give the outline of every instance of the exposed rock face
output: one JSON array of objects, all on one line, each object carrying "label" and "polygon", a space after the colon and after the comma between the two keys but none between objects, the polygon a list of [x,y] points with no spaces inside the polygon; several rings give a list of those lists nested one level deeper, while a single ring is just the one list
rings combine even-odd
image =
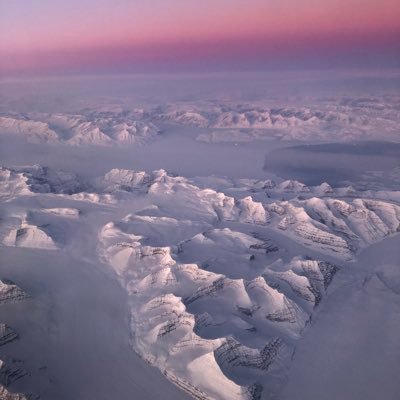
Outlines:
[{"label": "exposed rock face", "polygon": [[211,285],[204,287],[199,288],[193,295],[183,300],[188,305],[192,303],[201,298],[215,295],[216,294],[228,286],[236,286],[239,284],[235,282],[222,277],[214,281]]},{"label": "exposed rock face", "polygon": [[250,245],[250,249],[254,250],[258,250],[265,251],[266,254],[275,252],[279,251],[279,247],[273,243],[274,242],[270,239],[266,239],[261,237],[255,233],[253,233],[253,236],[258,239],[261,240],[261,243],[254,244]]},{"label": "exposed rock face", "polygon": [[295,200],[269,204],[265,207],[271,212],[272,219],[271,224],[282,231],[286,235],[303,244],[340,258],[349,260],[353,258],[358,249],[365,247],[397,231],[400,220],[400,207],[394,204],[373,200],[355,199],[350,202],[344,200],[328,198],[312,198],[303,200]]},{"label": "exposed rock face", "polygon": [[351,251],[350,247],[346,241],[340,237],[334,235],[328,232],[306,224],[300,224],[294,229],[295,234],[302,238],[317,244],[329,246],[334,251],[341,252],[339,251],[347,252]]},{"label": "exposed rock face", "polygon": [[5,388],[4,386],[0,385],[0,400],[31,400],[38,399],[38,397],[34,396],[17,393],[12,393]]},{"label": "exposed rock face", "polygon": [[226,339],[226,342],[219,347],[214,351],[217,361],[222,366],[226,366],[230,368],[239,367],[255,368],[256,369],[267,370],[270,365],[274,360],[282,343],[281,339],[275,338],[269,341],[261,350],[251,349],[243,345],[231,337]]},{"label": "exposed rock face", "polygon": [[[28,395],[19,393],[12,393],[6,388],[15,381],[20,379],[29,374],[22,366],[22,361],[6,357],[4,360],[0,360],[0,400],[35,400],[39,399],[39,396]],[[10,280],[2,279],[0,282],[0,304],[14,303],[22,300],[28,297],[28,295]],[[10,327],[4,323],[0,323],[0,346],[4,346],[18,338],[18,334]]]},{"label": "exposed rock face", "polygon": [[0,304],[16,302],[24,299],[28,297],[28,295],[16,285],[11,281],[6,279],[2,279],[1,281],[0,279]]},{"label": "exposed rock face", "polygon": [[249,400],[260,400],[262,395],[263,389],[262,385],[257,383],[254,383],[254,384],[248,387],[247,389],[249,396]]},{"label": "exposed rock face", "polygon": [[320,270],[323,277],[323,280],[325,291],[331,283],[334,277],[338,270],[338,266],[335,265],[328,262],[320,261],[319,260],[318,265],[318,266]]},{"label": "exposed rock face", "polygon": [[297,320],[297,312],[296,308],[297,308],[293,302],[285,297],[283,301],[283,305],[282,309],[272,313],[266,315],[265,318],[266,318],[271,321],[276,322],[284,322],[295,323]]},{"label": "exposed rock face", "polygon": [[0,323],[0,346],[5,345],[5,344],[14,340],[18,337],[17,333],[13,331],[10,327],[2,323]]},{"label": "exposed rock face", "polygon": [[37,165],[29,168],[19,168],[17,171],[23,173],[32,192],[41,193],[45,193],[66,194],[70,195],[84,191],[86,188],[76,174]]},{"label": "exposed rock face", "polygon": [[20,226],[15,229],[12,229],[8,234],[3,240],[3,244],[7,246],[23,247],[45,249],[49,250],[53,250],[58,249],[52,238],[49,234],[45,231],[46,227],[39,227],[35,225],[29,224],[23,221]]},{"label": "exposed rock face", "polygon": [[117,190],[130,191],[143,189],[143,188],[147,190],[151,184],[161,179],[166,175],[166,172],[162,173],[158,173],[149,174],[142,171],[138,172],[133,171],[129,170],[119,169],[114,169],[109,172],[102,178],[98,180],[98,185],[103,188],[103,190],[110,192]]},{"label": "exposed rock face", "polygon": [[23,377],[29,373],[23,369],[21,361],[12,359],[7,359],[6,361],[0,360],[0,384],[7,387],[13,382]]},{"label": "exposed rock face", "polygon": [[[303,300],[301,304],[310,314],[311,310],[307,304],[311,304],[313,307],[317,307],[325,295],[326,291],[334,276],[338,270],[338,266],[328,262],[321,261],[294,259],[290,265],[290,269],[283,272],[279,272],[268,270],[264,275],[267,282],[278,290],[289,295],[291,299],[298,303],[295,298]],[[296,306],[289,300],[285,298],[284,307],[280,312],[267,315],[267,319],[271,319],[277,321],[287,320],[294,323],[293,315],[296,310]]]},{"label": "exposed rock face", "polygon": [[22,362],[18,360],[8,358],[4,361],[0,359],[0,400],[38,400],[40,396],[29,394],[14,393],[8,390],[8,386],[27,375],[29,373],[22,368]]}]

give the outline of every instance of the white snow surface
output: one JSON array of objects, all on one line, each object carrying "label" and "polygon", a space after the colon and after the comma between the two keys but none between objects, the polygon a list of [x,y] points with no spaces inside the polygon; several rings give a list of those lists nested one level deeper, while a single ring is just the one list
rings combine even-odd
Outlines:
[{"label": "white snow surface", "polygon": [[20,116],[16,115],[0,116],[0,134],[7,135],[17,135],[32,143],[63,143],[69,145],[96,145],[103,146],[115,144],[142,144],[160,133],[160,129],[150,121],[137,120],[134,116],[124,112],[87,112],[84,114],[43,114],[37,113]]},{"label": "white snow surface", "polygon": [[[363,249],[399,231],[400,208],[395,201],[374,199],[362,192],[350,193],[348,189],[333,189],[327,184],[310,188],[298,182],[283,182],[198,178],[190,179],[170,174],[163,170],[149,172],[115,169],[93,180],[82,179],[71,173],[35,166],[20,167],[3,168],[3,194],[5,210],[1,225],[2,245],[6,248],[24,248],[44,252],[82,252],[81,258],[109,267],[126,293],[130,317],[131,346],[142,358],[160,370],[173,383],[197,399],[252,399],[267,398],[279,392],[298,341],[314,314],[329,295],[329,288],[337,273]],[[85,195],[103,197],[109,195],[113,202],[86,202]]]},{"label": "white snow surface", "polygon": [[[134,81],[114,78],[98,83],[67,79],[67,93],[61,100],[57,83],[32,83],[32,93],[13,82],[0,82],[4,90],[0,107],[0,134],[2,165],[0,179],[0,398],[21,399],[131,399],[270,400],[333,399],[370,400],[384,396],[389,400],[399,399],[399,259],[400,203],[398,153],[400,99],[395,90],[398,73],[362,75],[363,79],[326,81],[317,76],[287,77],[290,86],[255,74],[255,80],[234,81],[230,75],[189,81],[186,87],[155,77]],[[338,170],[359,161],[358,179],[351,173],[335,180]],[[299,163],[317,177],[307,180],[307,172],[289,175],[299,153]],[[273,161],[286,154],[293,157],[293,163]]]},{"label": "white snow surface", "polygon": [[129,107],[79,108],[72,112],[45,113],[41,112],[4,112],[0,114],[0,135],[15,135],[33,143],[61,143],[74,146],[83,145],[107,146],[111,145],[142,144],[154,139],[162,132],[169,132],[173,127],[194,128],[200,129],[195,140],[207,143],[243,143],[261,140],[277,140],[285,142],[343,142],[378,139],[399,142],[398,125],[400,121],[399,107],[400,99],[395,95],[381,94],[349,97],[344,94],[329,98],[322,98],[316,95],[297,98],[265,99],[260,100],[250,99],[245,102],[237,102],[220,98],[204,99],[194,102],[189,100],[176,102],[172,98],[165,104],[152,104],[140,109]]}]

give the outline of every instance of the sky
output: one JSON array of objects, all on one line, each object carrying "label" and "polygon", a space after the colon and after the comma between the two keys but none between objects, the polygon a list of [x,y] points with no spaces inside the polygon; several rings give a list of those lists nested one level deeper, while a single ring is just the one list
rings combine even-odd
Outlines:
[{"label": "sky", "polygon": [[0,0],[0,74],[7,75],[25,73],[124,72],[202,70],[260,70],[270,68],[287,68],[369,66],[396,67],[400,65],[400,0],[28,0]]}]

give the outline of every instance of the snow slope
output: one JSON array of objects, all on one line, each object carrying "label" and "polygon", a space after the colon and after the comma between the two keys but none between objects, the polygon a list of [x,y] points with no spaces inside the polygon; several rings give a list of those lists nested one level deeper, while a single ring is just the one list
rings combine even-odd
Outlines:
[{"label": "snow slope", "polygon": [[29,142],[36,143],[62,143],[75,146],[82,145],[96,145],[103,146],[115,144],[142,144],[160,133],[160,129],[150,121],[137,120],[135,116],[126,112],[97,112],[84,110],[84,114],[42,114],[36,113],[25,115],[11,115],[0,117],[0,134],[7,135],[15,135],[21,137]]},{"label": "snow slope", "polygon": [[[358,250],[398,231],[400,219],[399,206],[391,203],[365,199],[342,200],[329,197],[334,192],[327,184],[310,189],[299,183],[285,182],[278,185],[256,185],[263,190],[273,187],[277,196],[283,193],[305,193],[310,199],[281,201],[266,196],[265,203],[255,202],[251,196],[235,199],[210,189],[201,189],[188,179],[170,176],[161,170],[150,174],[113,170],[106,177],[106,190],[124,198],[147,195],[153,206],[140,212],[138,216],[130,214],[121,220],[106,224],[100,234],[100,249],[106,262],[112,266],[129,294],[134,348],[151,363],[168,372],[168,377],[199,398],[258,398],[262,392],[261,378],[266,388],[274,386],[276,377],[289,361],[297,340],[314,311],[324,298],[338,266],[323,260],[325,254],[342,262],[354,258]],[[269,265],[269,254],[281,251],[268,240],[260,240],[260,235],[247,235],[248,225],[279,233],[320,254],[321,260],[308,260],[298,256],[287,262],[278,260]],[[237,230],[215,227],[234,222]],[[170,225],[174,236],[166,238],[166,225]],[[311,197],[316,191],[324,195],[322,199]],[[344,193],[347,197],[348,190],[337,190]],[[190,237],[196,229],[200,232]]]}]

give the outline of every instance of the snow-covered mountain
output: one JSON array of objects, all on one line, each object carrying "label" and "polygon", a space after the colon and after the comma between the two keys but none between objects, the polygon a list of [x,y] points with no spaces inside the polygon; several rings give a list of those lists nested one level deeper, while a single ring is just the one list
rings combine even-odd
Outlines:
[{"label": "snow-covered mountain", "polygon": [[[177,382],[186,382],[197,387],[196,396],[210,396],[214,398],[256,398],[262,388],[254,389],[261,372],[282,368],[289,360],[296,340],[317,306],[321,303],[332,280],[339,267],[331,262],[323,261],[324,255],[336,258],[338,263],[353,258],[359,249],[398,231],[400,220],[400,207],[391,203],[365,199],[339,199],[328,197],[334,191],[327,185],[310,189],[297,182],[286,182],[276,185],[257,185],[262,188],[274,186],[277,197],[282,193],[305,193],[311,198],[300,200],[278,201],[265,197],[265,203],[255,202],[249,195],[241,200],[207,189],[201,189],[188,180],[180,177],[170,177],[163,171],[146,175],[113,170],[105,179],[115,183],[107,189],[149,196],[154,207],[136,217],[130,214],[122,220],[106,224],[99,236],[104,259],[113,267],[129,295],[135,349],[151,363],[168,372],[170,379]],[[279,258],[284,250],[272,244],[270,237],[274,237],[276,232],[320,254],[321,258],[316,260],[295,257],[287,262]],[[248,234],[249,226],[263,230],[264,238],[260,240],[260,235]],[[173,239],[169,240],[166,230],[166,224],[173,229]],[[234,223],[237,230],[214,227]],[[190,238],[185,238],[185,229],[190,236],[196,229],[203,230]],[[314,192],[324,192],[324,198],[311,197]],[[145,217],[147,224],[141,223]],[[232,384],[240,384],[240,389]]]},{"label": "snow-covered mountain", "polygon": [[[359,251],[400,230],[400,207],[397,202],[399,192],[385,192],[386,200],[375,194],[342,188],[333,188],[327,183],[312,188],[296,181],[279,182],[206,177],[188,179],[159,169],[151,172],[115,169],[95,179],[83,179],[75,174],[36,165],[1,169],[0,194],[7,211],[0,222],[1,246],[27,248],[42,252],[69,252],[76,234],[89,220],[92,225],[83,247],[84,257],[106,264],[126,292],[130,315],[131,345],[142,358],[162,371],[169,380],[197,399],[260,399],[275,391],[284,377],[297,343],[313,316],[330,293],[330,286],[344,263],[356,259]],[[2,281],[0,302],[9,302],[24,299],[26,294],[11,282]],[[1,340],[5,344],[16,338],[13,329],[3,324]]]},{"label": "snow-covered mountain", "polygon": [[196,140],[209,143],[220,142],[250,142],[256,140],[268,140],[304,142],[342,142],[373,139],[398,141],[399,107],[399,98],[395,96],[377,96],[372,97],[354,98],[341,97],[324,99],[311,97],[284,102],[267,100],[248,102],[244,104],[238,104],[231,101],[211,100],[200,102],[172,102],[159,106],[150,106],[140,109],[119,107],[106,109],[85,108],[75,113],[3,113],[0,117],[0,134],[21,137],[30,142],[39,143],[60,143],[72,145],[98,145],[105,146],[115,144],[142,144],[152,139],[161,133],[160,125],[167,133],[172,126],[190,127],[200,129]]},{"label": "snow-covered mountain", "polygon": [[225,102],[211,101],[193,104],[188,103],[171,104],[163,108],[157,108],[151,113],[155,121],[166,121],[174,124],[208,128],[205,132],[200,133],[196,138],[200,141],[212,143],[217,142],[247,142],[255,140],[276,139],[286,141],[345,141],[370,138],[376,138],[376,132],[380,131],[380,138],[398,141],[398,127],[399,117],[398,108],[399,97],[377,97],[351,98],[346,97],[325,99],[315,98],[298,99],[294,102],[289,100],[277,106],[277,102],[259,101],[248,102],[244,104],[235,104],[231,102]]},{"label": "snow-covered mountain", "polygon": [[136,116],[125,112],[90,112],[86,111],[85,114],[44,114],[12,115],[0,117],[0,134],[7,135],[13,135],[23,138],[29,142],[38,143],[61,143],[71,145],[98,145],[103,146],[115,144],[142,144],[160,133],[160,129],[150,121],[136,119]]}]

